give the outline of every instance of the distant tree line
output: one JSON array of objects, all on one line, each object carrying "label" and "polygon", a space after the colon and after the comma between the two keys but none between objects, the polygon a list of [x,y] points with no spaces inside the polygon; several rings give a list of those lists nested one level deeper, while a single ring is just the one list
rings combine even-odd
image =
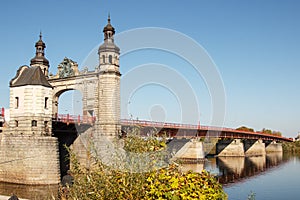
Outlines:
[{"label": "distant tree line", "polygon": [[279,131],[271,131],[273,130],[263,128],[261,131],[263,133],[267,134],[271,134],[279,136],[282,136],[282,133]]},{"label": "distant tree line", "polygon": [[[279,136],[282,136],[282,133],[279,131],[273,131],[269,129],[264,128],[260,131],[258,131],[263,133],[266,134],[271,134]],[[242,131],[255,132],[253,128],[251,128],[244,126],[240,126],[242,127],[238,127],[236,130]]]},{"label": "distant tree line", "polygon": [[245,126],[242,126],[238,128],[235,130],[243,131],[254,132],[254,129],[253,128],[249,128]]}]

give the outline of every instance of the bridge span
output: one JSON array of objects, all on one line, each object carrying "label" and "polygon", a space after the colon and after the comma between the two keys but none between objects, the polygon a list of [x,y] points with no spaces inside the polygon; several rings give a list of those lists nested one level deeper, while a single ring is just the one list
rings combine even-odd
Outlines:
[{"label": "bridge span", "polygon": [[[230,128],[211,126],[205,126],[189,124],[171,123],[160,122],[141,120],[136,120],[120,119],[122,134],[126,134],[133,129],[137,128],[142,136],[149,136],[153,134],[160,136],[164,135],[169,138],[172,138],[169,147],[173,153],[176,152],[175,157],[182,159],[193,160],[201,158],[208,154],[222,156],[259,156],[264,155],[269,152],[282,152],[281,142],[292,142],[293,139],[284,137],[277,135],[268,134],[260,132],[243,131]],[[91,127],[96,120],[94,117],[85,117],[70,115],[57,115],[53,120],[53,135],[63,141],[69,141],[69,145],[75,140],[77,136],[84,132],[87,128]],[[71,126],[73,130],[69,131]],[[201,138],[205,138],[204,142]],[[74,138],[71,141],[70,138]]]},{"label": "bridge span", "polygon": [[174,123],[160,122],[141,120],[132,120],[122,119],[121,122],[122,130],[126,131],[126,128],[135,127],[141,127],[142,133],[146,134],[149,129],[154,128],[161,134],[167,134],[168,137],[185,138],[205,137],[216,138],[242,139],[251,139],[255,140],[259,139],[267,141],[283,141],[292,142],[293,140],[292,138],[288,138],[277,135],[260,132],[243,131],[230,128],[211,126],[205,126],[199,125]]},{"label": "bridge span", "polygon": [[[294,140],[292,138],[288,138],[281,136],[272,134],[268,134],[261,132],[242,131],[231,128],[211,126],[206,126],[189,124],[173,123],[142,120],[137,120],[121,119],[120,122],[122,128],[122,132],[125,133],[130,129],[135,127],[140,129],[142,135],[146,136],[149,131],[155,131],[159,135],[165,134],[167,137],[178,138],[198,138],[196,137],[217,138],[240,139],[256,140],[260,139],[264,141],[276,141],[280,142],[282,141],[291,142]],[[76,115],[62,114],[53,116],[53,122],[59,122],[69,124],[76,124],[81,125],[88,124],[92,125],[96,121],[95,117],[91,117]]]}]

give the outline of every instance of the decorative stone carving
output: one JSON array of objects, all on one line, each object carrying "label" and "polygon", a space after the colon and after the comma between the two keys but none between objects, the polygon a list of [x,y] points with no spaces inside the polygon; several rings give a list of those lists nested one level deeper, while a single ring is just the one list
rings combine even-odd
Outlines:
[{"label": "decorative stone carving", "polygon": [[76,63],[70,59],[69,60],[66,56],[63,61],[58,65],[59,71],[59,78],[63,78],[73,76],[75,75],[73,67]]},{"label": "decorative stone carving", "polygon": [[84,67],[83,72],[84,74],[88,73],[88,67]]}]

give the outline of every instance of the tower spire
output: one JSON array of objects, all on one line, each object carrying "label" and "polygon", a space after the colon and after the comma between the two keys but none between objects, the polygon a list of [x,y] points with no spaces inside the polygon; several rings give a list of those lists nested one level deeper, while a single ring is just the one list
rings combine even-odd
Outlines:
[{"label": "tower spire", "polygon": [[115,29],[114,28],[111,24],[110,12],[108,15],[107,24],[104,28],[103,30],[104,36],[104,41],[108,40],[108,39],[112,40],[113,43],[113,37],[115,33]]},{"label": "tower spire", "polygon": [[49,62],[45,57],[44,48],[45,50],[46,46],[42,39],[42,33],[40,30],[39,39],[35,44],[36,50],[35,57],[31,59],[30,64],[32,66],[40,66],[40,67],[44,73],[47,78],[48,76]]},{"label": "tower spire", "polygon": [[120,50],[118,46],[114,43],[114,39],[115,29],[111,24],[110,21],[111,23],[110,13],[108,13],[107,24],[103,29],[104,37],[104,43],[101,45],[100,46],[98,50],[99,60],[100,61],[99,65],[103,65],[107,64],[112,66],[116,66],[119,67],[119,58]]}]

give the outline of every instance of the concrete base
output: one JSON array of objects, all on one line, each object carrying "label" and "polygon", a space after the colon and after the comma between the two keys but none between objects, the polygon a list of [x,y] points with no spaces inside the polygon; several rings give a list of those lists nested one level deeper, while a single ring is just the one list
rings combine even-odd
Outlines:
[{"label": "concrete base", "polygon": [[175,155],[174,158],[181,159],[195,159],[195,160],[204,158],[205,156],[203,148],[203,143],[199,141],[194,140],[190,140],[192,141],[186,143]]},{"label": "concrete base", "polygon": [[240,139],[236,139],[232,140],[220,140],[217,144],[217,155],[221,157],[222,156],[245,156],[244,151],[244,146]]},{"label": "concrete base", "polygon": [[18,135],[3,134],[1,138],[0,145],[0,181],[3,182],[24,184],[33,185],[45,185],[58,184],[60,180],[59,160],[58,143],[57,138],[49,137]]},{"label": "concrete base", "polygon": [[255,140],[257,141],[249,140],[245,140],[244,142],[245,156],[261,156],[266,154],[265,145],[262,140]]},{"label": "concrete base", "polygon": [[268,144],[266,144],[266,151],[267,153],[278,152],[283,152],[282,145],[282,143],[276,143],[274,140],[272,143]]}]

